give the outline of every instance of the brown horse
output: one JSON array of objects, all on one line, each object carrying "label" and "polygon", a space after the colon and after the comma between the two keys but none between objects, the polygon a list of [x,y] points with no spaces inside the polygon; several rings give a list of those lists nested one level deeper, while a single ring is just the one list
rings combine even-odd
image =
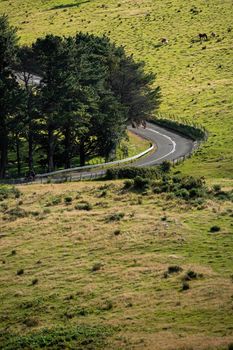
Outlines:
[{"label": "brown horse", "polygon": [[206,33],[199,33],[199,37],[200,41],[204,40],[208,40],[208,37]]}]

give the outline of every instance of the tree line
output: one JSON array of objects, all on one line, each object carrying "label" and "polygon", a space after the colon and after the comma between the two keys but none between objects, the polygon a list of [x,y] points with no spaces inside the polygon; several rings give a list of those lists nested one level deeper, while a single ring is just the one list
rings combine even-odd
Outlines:
[{"label": "tree line", "polygon": [[69,168],[76,158],[81,166],[91,157],[100,156],[107,160],[113,157],[117,146],[125,135],[127,124],[132,123],[137,125],[147,118],[159,107],[160,99],[160,87],[153,88],[155,75],[151,73],[145,73],[143,62],[135,62],[133,55],[127,55],[123,47],[114,45],[106,36],[100,37],[88,34],[80,33],[74,36],[65,37],[50,35],[40,38],[29,46],[20,46],[16,29],[10,25],[7,16],[3,15],[0,19],[0,179],[9,176],[12,163],[17,165],[18,177],[22,172],[22,162],[26,162],[28,170],[31,171],[40,165],[40,169],[52,171],[56,168]]}]

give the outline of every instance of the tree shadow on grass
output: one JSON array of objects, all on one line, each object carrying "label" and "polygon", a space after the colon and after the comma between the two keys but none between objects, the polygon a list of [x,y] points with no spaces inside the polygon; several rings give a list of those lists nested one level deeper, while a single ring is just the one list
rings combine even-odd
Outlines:
[{"label": "tree shadow on grass", "polygon": [[78,7],[83,4],[90,2],[90,0],[86,0],[84,1],[76,1],[75,3],[69,4],[63,4],[55,6],[49,9],[52,10],[64,9],[69,8]]}]

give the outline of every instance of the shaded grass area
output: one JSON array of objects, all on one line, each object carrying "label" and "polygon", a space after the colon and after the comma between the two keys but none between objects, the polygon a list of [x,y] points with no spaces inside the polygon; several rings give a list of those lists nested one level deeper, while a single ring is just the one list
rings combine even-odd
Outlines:
[{"label": "shaded grass area", "polygon": [[[210,177],[219,177],[232,178],[233,166],[232,134],[233,130],[232,115],[233,106],[232,75],[232,42],[233,38],[232,19],[233,4],[231,0],[205,2],[198,0],[193,4],[179,0],[172,1],[146,0],[129,0],[120,2],[116,0],[103,1],[95,0],[84,2],[69,0],[36,1],[28,0],[23,2],[19,0],[5,0],[0,3],[0,13],[6,12],[9,16],[12,23],[18,26],[21,37],[21,43],[30,43],[39,36],[49,33],[60,34],[74,34],[78,31],[94,33],[99,35],[106,34],[119,45],[123,44],[129,54],[133,52],[135,59],[145,60],[147,71],[157,72],[157,83],[162,87],[163,97],[161,112],[165,119],[171,114],[180,120],[201,124],[209,130],[209,138],[207,142],[196,154],[192,159],[187,161],[181,168],[185,173],[192,173],[204,175]],[[199,41],[198,33],[205,33],[209,36],[207,41]],[[168,45],[160,45],[163,37],[168,38]],[[210,36],[213,31],[216,35]]]},{"label": "shaded grass area", "polygon": [[[226,349],[233,340],[232,315],[232,238],[232,202],[215,199],[207,199],[199,206],[178,198],[168,199],[166,193],[156,194],[149,190],[145,193],[126,190],[122,181],[68,183],[56,185],[32,185],[19,187],[21,194],[19,198],[11,196],[1,201],[0,291],[1,295],[0,317],[1,340],[7,350],[32,340],[40,349],[42,338],[49,343],[52,349],[68,348],[76,348],[137,349],[208,349]],[[9,211],[17,207],[25,212],[25,216],[9,216]],[[210,232],[214,225],[220,228],[217,232]],[[232,182],[228,182],[226,190],[232,189]],[[184,280],[190,288],[183,290]],[[83,208],[88,204],[89,211]]]}]

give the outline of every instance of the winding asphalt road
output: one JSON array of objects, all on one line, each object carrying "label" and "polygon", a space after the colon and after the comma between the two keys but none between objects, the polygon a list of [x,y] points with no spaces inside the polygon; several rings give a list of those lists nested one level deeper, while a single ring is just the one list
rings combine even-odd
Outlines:
[{"label": "winding asphalt road", "polygon": [[136,161],[133,165],[136,166],[151,166],[161,164],[165,160],[172,161],[188,154],[191,152],[194,146],[194,141],[179,134],[175,132],[156,125],[151,123],[147,123],[146,129],[140,128],[137,129],[131,128],[128,129],[138,135],[146,138],[156,145],[155,151],[147,156],[140,159]]},{"label": "winding asphalt road", "polygon": [[[135,166],[139,167],[146,166],[155,166],[161,164],[165,160],[172,161],[185,156],[191,153],[195,145],[194,141],[173,131],[164,128],[151,123],[147,122],[147,126],[145,130],[143,127],[135,128],[129,127],[128,129],[134,133],[149,140],[153,144],[155,145],[155,149],[148,154],[148,155],[138,159],[131,163],[130,166]],[[80,172],[74,171],[69,171],[68,178],[75,180],[95,178],[101,176],[105,174],[106,170],[98,168],[94,169]],[[129,164],[122,163],[121,167],[122,166],[128,166]],[[55,177],[59,180],[59,175]],[[43,177],[40,181],[43,182]],[[63,176],[65,175],[61,175],[60,178]]]}]

